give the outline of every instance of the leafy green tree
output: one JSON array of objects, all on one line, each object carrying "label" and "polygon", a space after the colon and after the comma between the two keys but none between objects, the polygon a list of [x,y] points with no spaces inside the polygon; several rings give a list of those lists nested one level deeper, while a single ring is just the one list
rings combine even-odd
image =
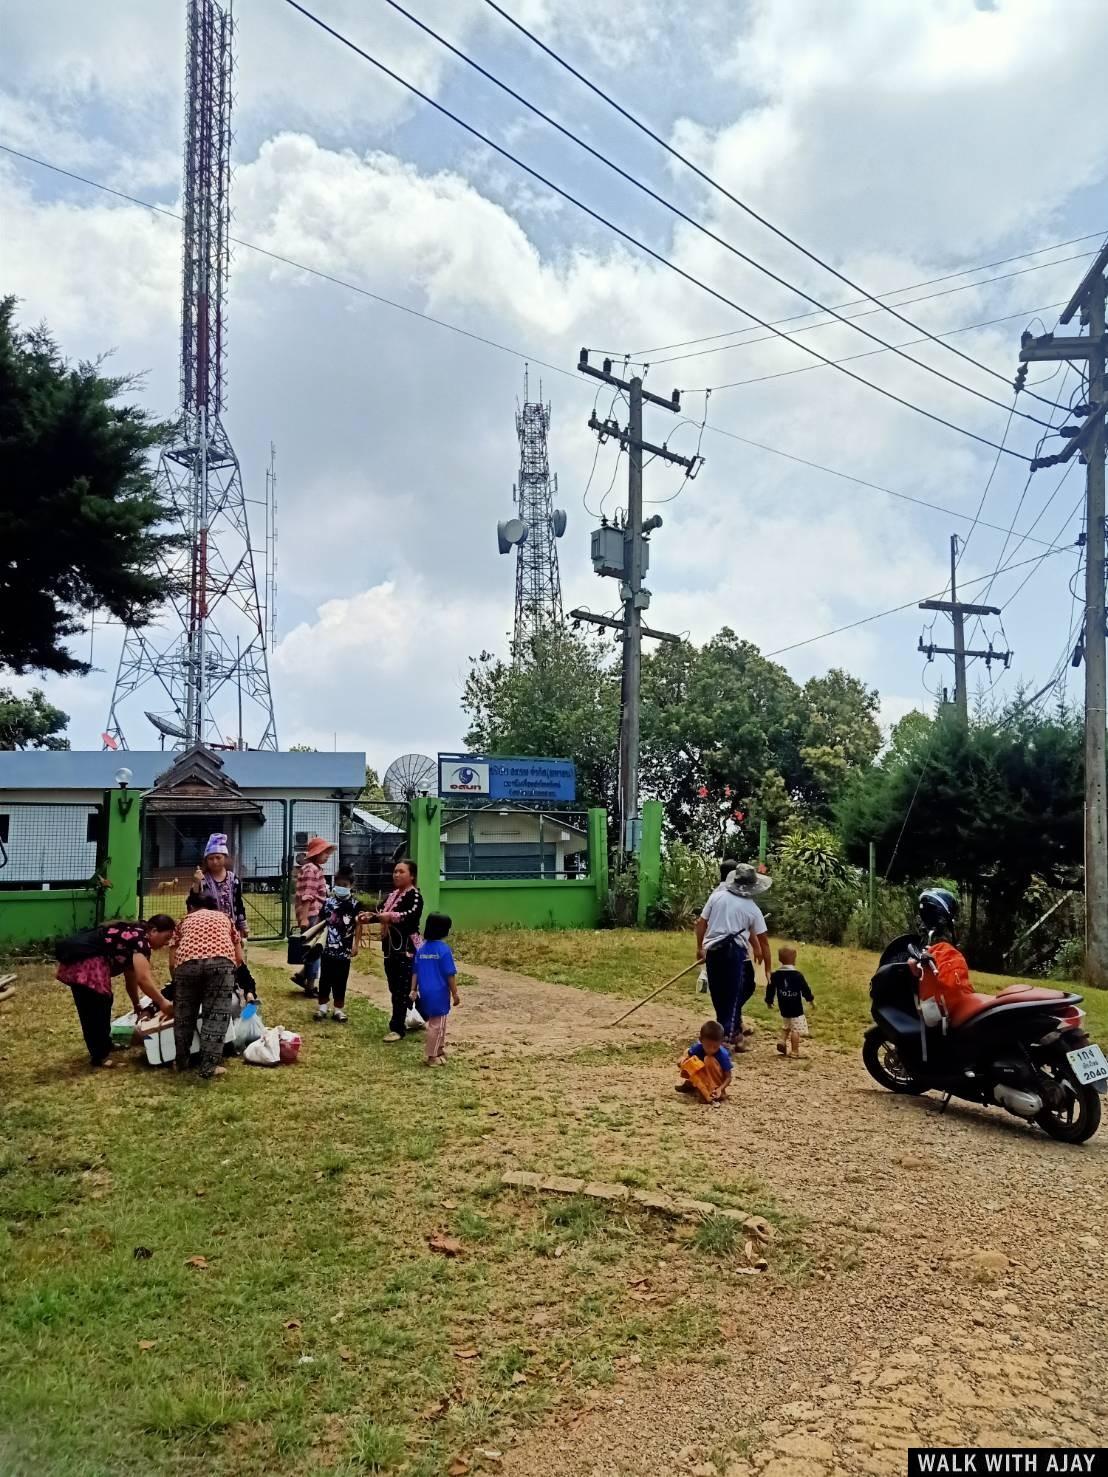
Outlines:
[{"label": "leafy green tree", "polygon": [[870,839],[876,842],[879,866],[894,881],[952,879],[961,893],[966,934],[978,965],[999,966],[1015,935],[1022,908],[1036,880],[1059,889],[1078,885],[1083,851],[1083,754],[1080,715],[1063,711],[1044,718],[1027,712],[1016,701],[993,720],[962,725],[955,717],[910,715],[896,728],[890,748],[877,765],[856,775],[846,788],[838,807],[839,833],[850,858],[864,863]]},{"label": "leafy green tree", "polygon": [[60,734],[68,723],[68,714],[47,702],[41,689],[32,689],[26,697],[18,697],[11,689],[0,688],[0,749],[10,750],[32,748],[54,750],[66,750],[70,748],[69,740]]},{"label": "leafy green tree", "polygon": [[133,378],[104,376],[98,363],[67,364],[45,327],[23,331],[14,326],[15,298],[0,299],[0,664],[16,671],[87,672],[89,666],[75,658],[64,643],[82,629],[85,612],[103,608],[116,618],[141,624],[165,598],[167,584],[157,571],[156,554],[169,541],[161,526],[169,512],[156,493],[148,454],[164,440],[167,428],[119,397],[136,386]]},{"label": "leafy green tree", "polygon": [[871,763],[882,742],[876,718],[878,695],[847,674],[836,670],[799,687],[782,667],[764,657],[757,647],[725,628],[704,646],[667,644],[643,660],[643,777],[645,790],[662,801],[671,830],[689,843],[719,847],[722,830],[763,818],[776,828],[798,813],[829,817],[832,803],[855,768]]},{"label": "leafy green tree", "polygon": [[806,714],[799,753],[808,775],[806,796],[815,809],[824,812],[842,790],[850,774],[871,764],[881,748],[882,737],[877,718],[880,695],[859,680],[838,668],[823,676],[809,679],[802,690]]},{"label": "leafy green tree", "polygon": [[365,771],[365,780],[360,799],[365,800],[384,800],[385,796],[378,773],[374,767],[367,765]]},{"label": "leafy green tree", "polygon": [[464,741],[475,752],[572,758],[577,767],[577,798],[584,803],[610,804],[614,795],[618,768],[619,678],[612,665],[612,643],[563,630],[536,637],[512,664],[485,652],[471,661],[461,702],[470,722]]},{"label": "leafy green tree", "polygon": [[288,753],[313,753],[318,752],[317,747],[304,743],[297,743],[289,746]]}]

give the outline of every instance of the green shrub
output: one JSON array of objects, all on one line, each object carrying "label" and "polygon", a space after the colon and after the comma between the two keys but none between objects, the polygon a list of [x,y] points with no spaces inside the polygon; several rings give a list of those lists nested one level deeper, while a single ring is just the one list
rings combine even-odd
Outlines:
[{"label": "green shrub", "polygon": [[1055,952],[1051,961],[1049,973],[1051,978],[1067,981],[1080,979],[1084,973],[1085,961],[1085,947],[1084,938],[1070,937],[1063,940]]},{"label": "green shrub", "polygon": [[677,930],[691,927],[698,916],[706,899],[719,881],[719,860],[694,850],[681,842],[673,842],[662,857],[658,899],[647,921],[654,927]]},{"label": "green shrub", "polygon": [[774,879],[773,892],[763,900],[772,933],[777,935],[840,944],[852,919],[863,899],[862,877],[858,870],[847,862],[835,837],[825,827],[797,825],[787,834],[770,869]]},{"label": "green shrub", "polygon": [[609,891],[601,926],[616,928],[635,926],[637,919],[639,884],[639,870],[637,858],[625,858],[611,868],[609,878]]}]

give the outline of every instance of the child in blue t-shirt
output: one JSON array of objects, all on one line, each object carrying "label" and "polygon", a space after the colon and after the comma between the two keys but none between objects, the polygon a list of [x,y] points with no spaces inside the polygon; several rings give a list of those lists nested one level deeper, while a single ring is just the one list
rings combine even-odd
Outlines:
[{"label": "child in blue t-shirt", "polygon": [[679,1065],[682,1081],[675,1090],[697,1095],[704,1101],[714,1104],[725,1102],[727,1090],[732,1080],[733,1064],[731,1055],[724,1043],[724,1030],[717,1020],[708,1020],[702,1027],[697,1041],[691,1045]]},{"label": "child in blue t-shirt", "polygon": [[426,1022],[425,1059],[428,1066],[446,1066],[445,1044],[447,1021],[451,1007],[460,1005],[454,957],[446,941],[452,920],[444,914],[432,913],[426,918],[424,926],[424,941],[415,952],[413,970],[413,999],[418,997]]}]

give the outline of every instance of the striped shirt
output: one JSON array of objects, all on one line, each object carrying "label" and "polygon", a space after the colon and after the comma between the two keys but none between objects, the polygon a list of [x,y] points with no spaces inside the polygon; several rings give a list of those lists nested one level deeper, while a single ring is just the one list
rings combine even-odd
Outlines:
[{"label": "striped shirt", "polygon": [[329,893],[322,869],[312,861],[305,861],[299,868],[297,876],[295,897],[297,905],[306,905],[310,916],[317,915]]}]

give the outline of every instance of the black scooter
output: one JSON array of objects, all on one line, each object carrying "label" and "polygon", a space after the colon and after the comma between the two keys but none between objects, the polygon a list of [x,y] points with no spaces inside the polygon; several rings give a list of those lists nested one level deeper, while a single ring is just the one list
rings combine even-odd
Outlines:
[{"label": "black scooter", "polygon": [[1094,1136],[1101,1122],[1101,1097],[1108,1089],[1108,1059],[1082,1028],[1081,994],[1014,985],[993,996],[974,994],[958,999],[948,1012],[925,1008],[933,1023],[927,1024],[920,1012],[918,978],[908,962],[913,959],[926,968],[927,958],[915,937],[906,934],[887,945],[870,984],[871,1011],[875,1024],[865,1034],[862,1060],[873,1079],[892,1092],[917,1094],[932,1090],[977,1103],[1000,1107],[1020,1118],[1038,1123],[1053,1139],[1079,1144]]}]

